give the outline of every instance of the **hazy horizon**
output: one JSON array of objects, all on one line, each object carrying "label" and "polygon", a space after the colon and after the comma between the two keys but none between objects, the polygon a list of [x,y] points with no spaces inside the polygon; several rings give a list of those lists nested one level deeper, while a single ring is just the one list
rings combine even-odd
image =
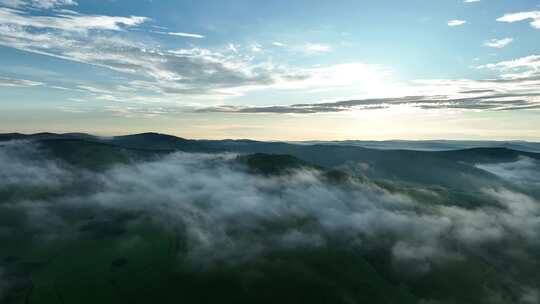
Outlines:
[{"label": "hazy horizon", "polygon": [[189,137],[179,134],[167,133],[155,130],[127,133],[120,132],[108,133],[95,133],[82,131],[73,131],[73,132],[41,130],[23,132],[15,130],[1,131],[0,129],[0,134],[20,134],[28,136],[44,133],[48,133],[61,135],[70,134],[83,134],[92,136],[108,138],[109,137],[118,137],[151,133],[177,137],[190,140],[248,140],[270,142],[313,143],[322,142],[320,143],[329,142],[401,142],[448,142],[483,142],[487,143],[490,142],[499,143],[512,142],[519,143],[519,142],[535,144],[540,142],[540,141],[521,139],[458,139],[435,138],[419,139],[401,139],[397,138],[381,139],[344,138],[344,139],[324,139],[319,138],[315,139],[288,140],[276,138],[274,139],[262,139],[242,137],[218,137],[214,138],[206,137]]}]

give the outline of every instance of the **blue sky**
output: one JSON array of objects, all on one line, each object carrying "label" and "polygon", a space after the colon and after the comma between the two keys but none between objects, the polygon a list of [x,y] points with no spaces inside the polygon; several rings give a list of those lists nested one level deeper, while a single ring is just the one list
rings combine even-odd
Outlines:
[{"label": "blue sky", "polygon": [[0,0],[0,132],[17,131],[89,132],[106,135],[144,131],[156,131],[197,138],[242,138],[294,140],[311,139],[513,139],[540,140],[540,1],[510,0],[310,1],[270,1],[62,0]]}]

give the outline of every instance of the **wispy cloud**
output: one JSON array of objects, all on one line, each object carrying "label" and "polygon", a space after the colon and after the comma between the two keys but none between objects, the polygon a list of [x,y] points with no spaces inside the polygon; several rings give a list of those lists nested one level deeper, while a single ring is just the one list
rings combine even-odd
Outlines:
[{"label": "wispy cloud", "polygon": [[513,42],[513,38],[512,38],[506,37],[508,38],[496,39],[492,39],[484,43],[485,46],[495,48],[503,48],[507,46],[511,43]]},{"label": "wispy cloud", "polygon": [[72,6],[77,5],[77,2],[73,0],[0,0],[0,5],[2,5],[14,8],[29,7],[39,8],[44,9],[49,9],[62,6]]},{"label": "wispy cloud", "polygon": [[[230,53],[198,48],[170,50],[165,49],[154,43],[141,43],[115,33],[144,22],[149,19],[145,17],[125,17],[93,15],[64,15],[32,16],[15,9],[0,8],[0,45],[6,46],[25,51],[93,65],[143,78],[129,83],[139,94],[138,99],[149,99],[147,94],[156,94],[175,99],[182,95],[224,95],[238,93],[238,88],[264,86],[302,79],[306,77],[285,67],[263,62],[255,62],[250,58],[240,54],[240,48],[233,44],[229,45]],[[115,92],[102,97],[117,100],[127,97],[121,92]],[[225,89],[233,89],[237,92],[219,92]],[[189,34],[189,37],[198,38],[197,34]],[[175,33],[184,36],[188,33]]]},{"label": "wispy cloud", "polygon": [[[356,91],[333,96],[333,100],[341,100],[331,105],[326,103],[286,105],[272,104],[266,107],[220,107],[213,110],[228,112],[314,113],[347,111],[353,109],[377,109],[399,105],[410,105],[420,108],[445,108],[502,110],[538,106],[530,97],[534,95],[530,88],[526,88],[521,95],[506,91],[498,82],[483,82],[492,84],[497,83],[500,87],[477,85],[464,88],[471,91],[495,90],[499,93],[488,96],[455,96],[454,92],[447,94],[444,87],[435,85],[439,93],[403,94],[381,95],[388,92],[383,84],[392,70],[376,65],[356,62],[304,68],[279,65],[269,61],[254,60],[255,54],[264,51],[258,43],[243,45],[230,44],[217,49],[197,48],[167,49],[153,41],[137,42],[124,32],[146,22],[150,19],[142,16],[120,16],[90,15],[53,11],[43,15],[29,14],[18,8],[0,8],[0,45],[30,52],[101,67],[138,77],[123,83],[129,89],[119,89],[115,86],[101,87],[90,83],[76,88],[81,92],[90,100],[145,102],[162,102],[166,100],[185,104],[185,96],[212,99],[222,99],[243,94],[248,91],[264,89],[285,90],[347,90],[353,87]],[[511,79],[507,71],[528,73],[520,76],[533,76],[540,69],[539,60],[535,55],[515,61],[484,65],[480,67],[504,72],[503,80]],[[324,43],[308,43],[290,46],[295,53],[321,54],[333,52],[332,46]],[[160,29],[159,34],[199,39],[206,37],[197,33],[177,32]],[[29,86],[42,84],[35,82],[0,79],[0,86]],[[501,48],[512,42],[512,37],[487,41],[485,46]],[[408,97],[398,97],[393,101],[383,98],[370,103],[365,97],[411,96],[422,96],[411,101]],[[379,94],[365,94],[358,100],[359,91],[365,88]],[[448,26],[457,26],[465,24],[465,20],[450,20]],[[56,6],[69,5],[70,1],[53,1]],[[286,46],[284,42],[274,41],[272,45],[278,47]]]},{"label": "wispy cloud", "polygon": [[[232,113],[248,113],[299,114],[314,114],[323,113],[344,112],[358,110],[375,110],[386,109],[397,106],[408,106],[427,110],[438,109],[484,110],[505,111],[525,109],[536,109],[540,108],[540,103],[538,97],[540,93],[534,95],[504,94],[494,93],[481,96],[454,98],[447,96],[410,96],[395,98],[386,98],[355,100],[338,101],[326,103],[298,104],[279,106],[223,106],[203,108],[194,111],[204,113],[209,112]],[[535,97],[537,101],[532,103],[530,97]]]},{"label": "wispy cloud", "polygon": [[26,87],[39,86],[44,84],[40,82],[39,82],[22,79],[7,78],[1,77],[0,78],[0,88],[1,86],[8,87]]},{"label": "wispy cloud", "polygon": [[26,14],[22,11],[16,9],[4,8],[0,8],[0,25],[3,31],[24,31],[35,36],[39,35],[27,29],[54,29],[66,32],[84,32],[90,30],[113,30],[117,31],[121,30],[125,27],[130,27],[140,25],[149,19],[149,18],[137,16],[124,17],[97,15],[86,15],[58,14],[51,16],[31,16]]},{"label": "wispy cloud", "polygon": [[536,79],[540,78],[540,55],[531,55],[528,56],[512,60],[497,62],[499,63],[492,63],[478,66],[479,69],[488,69],[498,71],[504,73],[500,76],[507,79]]},{"label": "wispy cloud", "polygon": [[181,32],[169,32],[155,31],[151,31],[154,33],[162,34],[166,35],[183,37],[192,38],[202,39],[206,37],[203,35],[191,33]]},{"label": "wispy cloud", "polygon": [[540,29],[540,11],[528,11],[526,12],[522,12],[506,14],[503,16],[497,19],[497,21],[502,22],[512,23],[517,22],[528,20],[532,20],[530,24],[531,24],[531,26],[535,28]]},{"label": "wispy cloud", "polygon": [[452,27],[459,26],[463,25],[467,23],[467,21],[463,20],[456,19],[454,20],[449,20],[447,24],[448,24],[448,26]]},{"label": "wispy cloud", "polygon": [[261,45],[257,43],[254,43],[250,45],[250,50],[255,53],[259,53],[263,51],[263,49]]},{"label": "wispy cloud", "polygon": [[302,114],[309,114],[388,109],[395,107],[408,107],[427,110],[445,109],[487,111],[503,111],[533,109],[540,109],[540,90],[536,88],[540,87],[540,79],[533,80],[527,79],[509,81],[504,79],[494,79],[492,80],[417,80],[412,82],[408,88],[411,92],[422,93],[415,95],[385,98],[352,99],[318,103],[310,103],[286,105],[252,106],[230,106],[226,105],[197,109],[196,112],[249,113]]},{"label": "wispy cloud", "polygon": [[308,54],[328,53],[332,51],[332,47],[330,45],[318,43],[307,43],[303,48],[304,52]]}]

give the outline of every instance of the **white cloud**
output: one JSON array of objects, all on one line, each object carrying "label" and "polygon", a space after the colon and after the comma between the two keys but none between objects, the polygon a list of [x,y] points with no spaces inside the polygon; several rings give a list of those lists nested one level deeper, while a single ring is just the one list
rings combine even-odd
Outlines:
[{"label": "white cloud", "polygon": [[[309,68],[294,68],[269,62],[254,61],[249,51],[260,51],[260,44],[241,46],[230,43],[226,49],[215,50],[198,48],[168,50],[150,41],[139,43],[124,36],[120,37],[117,31],[146,21],[146,17],[123,17],[67,14],[47,16],[33,16],[16,9],[0,8],[0,45],[11,47],[21,50],[97,66],[137,76],[137,80],[126,81],[125,85],[130,90],[119,90],[115,87],[102,88],[91,84],[79,89],[90,100],[145,102],[163,102],[188,104],[197,98],[211,101],[240,95],[253,90],[267,89],[284,90],[329,90],[335,90],[339,93],[335,98],[365,95],[376,96],[383,94],[399,95],[404,92],[414,92],[409,88],[395,87],[387,77],[393,72],[385,67],[359,62],[354,62]],[[297,46],[294,51],[312,54],[331,52],[331,45],[310,43]],[[494,87],[495,83],[475,82],[472,89]],[[446,92],[446,86],[433,86],[439,92]],[[280,47],[286,44],[276,41],[271,44]],[[505,88],[504,84],[497,84],[498,88]],[[194,36],[199,34],[177,33]],[[29,84],[20,81],[18,85]],[[457,87],[453,81],[453,89]]]},{"label": "white cloud", "polygon": [[463,20],[456,19],[454,20],[449,20],[447,24],[449,24],[447,25],[453,27],[455,26],[459,26],[463,25],[467,23],[467,21]]},{"label": "white cloud", "polygon": [[250,46],[250,50],[255,53],[259,53],[263,51],[262,46],[260,45],[261,44],[255,43]]},{"label": "white cloud", "polygon": [[233,52],[233,53],[237,54],[239,53],[237,45],[236,45],[232,43],[229,43],[227,47],[229,51]]},{"label": "white cloud", "polygon": [[193,38],[202,39],[206,37],[203,35],[191,33],[181,32],[169,32],[151,31],[154,33],[162,34],[167,35],[185,37],[189,38]]},{"label": "white cloud", "polygon": [[0,45],[11,47],[25,51],[98,66],[124,73],[135,75],[141,79],[127,83],[134,91],[130,93],[112,90],[112,94],[106,94],[86,89],[87,94],[92,94],[93,99],[122,100],[154,100],[158,99],[180,100],[180,96],[224,96],[237,93],[252,87],[268,86],[278,82],[292,81],[307,77],[291,71],[287,68],[269,63],[257,63],[251,58],[240,53],[241,49],[235,44],[229,44],[230,53],[197,48],[173,50],[167,50],[154,43],[146,41],[140,43],[114,33],[123,27],[136,25],[148,19],[144,17],[124,17],[73,15],[31,16],[14,9],[0,8]]},{"label": "white cloud", "polygon": [[464,3],[472,3],[479,2],[482,0],[464,0]]},{"label": "white cloud", "polygon": [[68,6],[77,5],[77,2],[76,2],[72,0],[32,0],[31,3],[33,6],[47,9],[60,6]]},{"label": "white cloud", "polygon": [[126,17],[95,15],[84,15],[60,14],[52,16],[30,16],[19,10],[6,8],[0,8],[0,26],[32,28],[37,29],[52,29],[61,30],[67,32],[82,32],[90,30],[121,30],[126,27],[136,26],[145,22],[149,18],[136,16]]},{"label": "white cloud", "polygon": [[540,188],[540,162],[534,159],[524,157],[520,157],[517,161],[513,162],[489,164],[480,164],[476,167],[496,175],[512,183],[527,187],[536,188]]},{"label": "white cloud", "polygon": [[49,9],[62,6],[72,6],[77,5],[77,2],[72,0],[0,0],[0,5],[2,5],[14,8],[27,7],[31,7],[45,9]]},{"label": "white cloud", "polygon": [[0,87],[4,86],[5,87],[26,87],[39,86],[44,84],[40,82],[39,82],[22,79],[17,79],[0,77]]},{"label": "white cloud", "polygon": [[492,63],[478,66],[479,69],[486,69],[495,70],[503,72],[514,72],[514,74],[503,74],[502,76],[505,78],[517,78],[530,77],[536,75],[540,70],[540,55],[532,55],[512,60],[499,62],[497,63]]},{"label": "white cloud", "polygon": [[503,48],[513,42],[513,38],[506,37],[508,38],[498,39],[492,39],[484,43],[484,45],[489,47],[496,48]]},{"label": "white cloud", "polygon": [[98,87],[96,87],[88,85],[78,85],[77,88],[93,93],[105,94],[109,94],[110,92],[109,90]]},{"label": "white cloud", "polygon": [[[431,197],[435,203],[427,204],[416,201],[405,193],[388,191],[373,183],[358,180],[340,184],[328,183],[322,173],[315,170],[295,170],[284,176],[255,176],[234,165],[235,154],[198,154],[176,153],[149,161],[114,166],[104,171],[79,173],[74,168],[50,159],[36,147],[26,142],[0,143],[0,159],[4,165],[0,174],[0,189],[21,188],[26,191],[38,187],[52,190],[73,188],[73,180],[97,190],[88,192],[74,191],[63,196],[41,197],[37,200],[30,198],[13,205],[13,210],[23,210],[28,219],[20,229],[36,226],[41,227],[33,235],[42,239],[51,234],[69,234],[71,226],[63,226],[51,221],[64,219],[68,210],[82,206],[90,212],[100,210],[105,218],[112,211],[130,210],[151,218],[155,223],[167,226],[181,224],[185,233],[186,257],[207,263],[218,256],[229,262],[269,249],[287,247],[322,246],[335,240],[343,240],[354,249],[383,238],[391,249],[392,257],[398,262],[415,261],[419,263],[450,258],[475,249],[475,255],[491,248],[485,243],[519,239],[513,249],[538,245],[537,231],[540,227],[538,201],[524,194],[501,189],[478,190],[478,194],[493,202],[493,206],[478,206],[467,208],[437,204],[437,193]],[[538,299],[538,295],[526,298]]]},{"label": "white cloud", "polygon": [[332,47],[330,45],[317,43],[309,43],[304,46],[304,52],[308,54],[325,53],[331,52],[332,51]]},{"label": "white cloud", "polygon": [[540,11],[529,11],[527,12],[522,12],[507,14],[497,19],[497,21],[501,22],[505,22],[512,23],[531,19],[531,25],[535,28],[540,29]]}]

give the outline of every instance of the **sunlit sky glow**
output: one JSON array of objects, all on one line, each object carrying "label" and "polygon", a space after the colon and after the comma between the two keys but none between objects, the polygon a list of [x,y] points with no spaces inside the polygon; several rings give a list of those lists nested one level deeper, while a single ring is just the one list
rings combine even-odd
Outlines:
[{"label": "sunlit sky glow", "polygon": [[540,0],[416,0],[340,1],[283,0],[269,1],[70,0],[0,0],[0,132],[85,132],[106,135],[153,131],[193,138],[248,138],[265,140],[422,139],[516,139],[540,141]]}]

